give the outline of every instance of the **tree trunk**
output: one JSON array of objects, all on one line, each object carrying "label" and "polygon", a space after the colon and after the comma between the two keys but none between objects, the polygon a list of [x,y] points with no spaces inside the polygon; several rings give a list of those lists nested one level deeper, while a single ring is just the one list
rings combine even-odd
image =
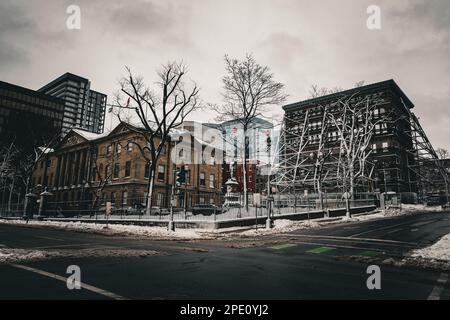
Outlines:
[{"label": "tree trunk", "polygon": [[9,196],[8,203],[8,210],[10,213],[11,209],[12,193],[13,193],[15,182],[15,177],[13,177],[12,183],[11,183]]},{"label": "tree trunk", "polygon": [[156,168],[156,165],[153,165],[153,162],[152,165],[150,167],[150,178],[148,187],[147,204],[146,210],[146,214],[151,215],[152,201],[154,185],[154,181]]},{"label": "tree trunk", "polygon": [[246,158],[247,143],[246,145],[247,140],[246,137],[246,132],[247,130],[244,126],[244,152],[243,159],[244,159],[242,168],[243,182],[243,187],[244,201],[244,205],[247,212],[248,210],[248,200],[247,183],[246,164],[247,156]]},{"label": "tree trunk", "polygon": [[349,169],[349,181],[350,185],[349,190],[351,196],[351,200],[354,200],[354,181],[355,177],[354,176],[354,168],[353,164],[350,164]]},{"label": "tree trunk", "polygon": [[320,179],[320,177],[317,181],[317,190],[319,197],[319,202],[320,210],[323,210],[324,209],[323,200],[322,187]]}]

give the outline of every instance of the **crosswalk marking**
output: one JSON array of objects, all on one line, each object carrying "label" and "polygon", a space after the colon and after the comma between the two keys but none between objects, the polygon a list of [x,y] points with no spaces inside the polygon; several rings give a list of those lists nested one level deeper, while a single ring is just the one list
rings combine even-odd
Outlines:
[{"label": "crosswalk marking", "polygon": [[438,284],[434,287],[432,291],[428,297],[428,300],[440,300],[440,296],[443,291],[444,291],[444,287],[446,284],[448,280],[448,274],[442,273],[441,274],[437,281]]}]

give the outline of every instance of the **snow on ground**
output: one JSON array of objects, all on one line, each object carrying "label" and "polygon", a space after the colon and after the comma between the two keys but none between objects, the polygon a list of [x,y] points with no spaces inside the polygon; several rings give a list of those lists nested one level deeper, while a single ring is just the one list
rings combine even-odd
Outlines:
[{"label": "snow on ground", "polygon": [[148,250],[140,250],[120,248],[75,249],[49,250],[36,250],[28,249],[6,248],[0,248],[0,263],[19,263],[56,258],[70,258],[93,257],[125,257],[123,256],[145,257],[158,254],[158,251]]},{"label": "snow on ground", "polygon": [[439,241],[432,245],[428,247],[412,251],[411,256],[414,257],[432,259],[443,260],[450,261],[450,234],[446,234],[448,235],[443,236]]},{"label": "snow on ground", "polygon": [[40,227],[49,227],[57,229],[61,229],[74,231],[107,235],[140,236],[145,237],[168,238],[196,239],[205,238],[205,236],[200,229],[185,229],[177,228],[175,232],[168,231],[166,227],[148,226],[125,225],[119,224],[109,224],[108,228],[103,224],[77,222],[45,221],[29,221],[28,224],[23,220],[0,220],[0,224],[24,225]]},{"label": "snow on ground", "polygon": [[27,261],[41,260],[54,256],[51,252],[47,252],[39,250],[15,249],[4,249],[3,247],[0,251],[0,263],[15,263]]},{"label": "snow on ground", "polygon": [[[275,219],[273,228],[268,230],[263,226],[258,226],[258,230],[238,227],[214,230],[176,228],[175,232],[168,231],[166,227],[148,226],[142,226],[119,224],[110,224],[108,229],[102,224],[77,222],[57,221],[29,221],[28,226],[45,227],[52,227],[52,228],[108,235],[136,236],[153,238],[174,239],[211,239],[223,236],[253,236],[263,234],[270,234],[281,233],[304,229],[320,228],[327,225],[334,224],[356,222],[378,219],[400,215],[413,214],[420,212],[431,212],[442,211],[442,207],[429,207],[422,205],[402,205],[402,210],[393,208],[369,213],[351,215],[351,218],[344,217],[340,218],[326,218],[303,221],[296,221],[284,219]],[[22,220],[6,220],[0,219],[0,224],[5,224],[26,225],[26,222]]]},{"label": "snow on ground", "polygon": [[340,218],[326,218],[303,221],[295,221],[283,219],[278,219],[274,221],[274,227],[268,230],[263,227],[265,226],[259,226],[257,231],[254,229],[241,232],[240,235],[245,236],[252,236],[260,234],[271,234],[283,232],[289,232],[297,230],[320,228],[328,225],[346,223],[355,222],[359,222],[390,217],[404,215],[414,214],[420,212],[429,212],[442,211],[441,207],[429,207],[422,205],[402,205],[402,209],[389,209],[377,211],[371,213],[355,214],[350,218],[345,216]]}]

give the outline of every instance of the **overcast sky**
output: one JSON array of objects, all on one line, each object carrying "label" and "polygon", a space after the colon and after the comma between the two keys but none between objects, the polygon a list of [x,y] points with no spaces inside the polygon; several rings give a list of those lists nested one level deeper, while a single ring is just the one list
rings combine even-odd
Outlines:
[{"label": "overcast sky", "polygon": [[[298,0],[240,0],[126,1],[112,0],[70,1],[52,0],[46,1],[0,0],[0,80],[36,89],[65,72],[72,72],[91,79],[93,89],[110,95],[118,89],[118,80],[124,73],[124,64],[141,74],[151,83],[157,68],[168,60],[182,60],[189,65],[190,77],[200,85],[202,99],[207,102],[220,103],[221,79],[224,73],[223,54],[241,58],[251,52],[260,64],[269,65],[277,80],[285,84],[289,103],[307,98],[310,85],[350,88],[358,81],[365,80],[366,84],[393,78],[415,104],[415,111],[434,146],[450,149],[450,36],[450,0],[318,0],[314,1]],[[75,4],[81,8],[81,30],[70,30],[66,28],[67,6]],[[371,4],[381,7],[381,30],[370,30],[366,28],[367,8]],[[195,114],[195,120],[204,121],[213,120],[216,114],[212,111]],[[273,110],[281,114],[279,106]]]}]

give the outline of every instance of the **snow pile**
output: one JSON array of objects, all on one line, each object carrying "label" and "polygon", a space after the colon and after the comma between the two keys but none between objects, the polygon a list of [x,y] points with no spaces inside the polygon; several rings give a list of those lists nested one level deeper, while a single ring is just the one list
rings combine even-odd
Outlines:
[{"label": "snow pile", "polygon": [[146,237],[171,238],[194,239],[204,238],[206,236],[198,229],[183,229],[179,228],[174,232],[168,231],[166,227],[146,226],[127,225],[115,224],[110,224],[107,229],[105,224],[85,223],[81,222],[55,221],[29,221],[27,225],[24,220],[0,220],[0,223],[5,224],[20,225],[24,225],[42,227],[48,227],[73,231],[92,233],[107,235],[139,236]]},{"label": "snow pile", "polygon": [[50,250],[43,251],[41,250],[6,248],[2,248],[0,251],[0,263],[20,263],[55,258],[74,258],[97,257],[95,258],[104,257],[144,257],[156,255],[159,252],[152,250],[126,249],[127,248],[112,248],[78,249]]},{"label": "snow pile", "polygon": [[284,219],[278,219],[274,221],[273,229],[266,229],[265,227],[259,226],[257,230],[253,229],[245,231],[239,233],[239,235],[244,236],[250,236],[272,234],[285,232],[289,232],[304,229],[319,228],[323,225],[328,223],[324,221],[321,224],[320,220],[322,219],[303,221],[295,221]]},{"label": "snow pile", "polygon": [[402,211],[405,211],[409,213],[420,212],[430,212],[443,211],[441,206],[428,206],[421,204],[402,204]]},{"label": "snow pile", "polygon": [[412,251],[411,256],[414,257],[425,258],[430,259],[445,260],[450,261],[450,234],[447,234],[434,244],[428,247]]},{"label": "snow pile", "polygon": [[32,261],[46,259],[52,257],[59,256],[58,252],[50,252],[38,250],[18,249],[5,249],[1,248],[0,251],[0,263],[18,263],[26,261]]}]

